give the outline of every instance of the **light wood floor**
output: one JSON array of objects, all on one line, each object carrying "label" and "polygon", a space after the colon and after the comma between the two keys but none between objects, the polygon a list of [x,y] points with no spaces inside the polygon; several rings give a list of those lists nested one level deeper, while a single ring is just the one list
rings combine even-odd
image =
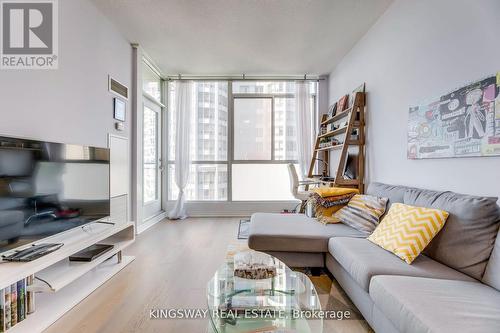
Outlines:
[{"label": "light wood floor", "polygon": [[[233,218],[208,218],[204,219],[189,219],[177,222],[163,221],[157,224],[137,237],[137,241],[124,252],[136,256],[136,260],[71,310],[57,322],[47,329],[45,333],[79,332],[83,333],[102,332],[110,333],[123,332],[201,333],[206,331],[208,320],[181,320],[149,319],[149,310],[153,308],[167,309],[178,308],[206,308],[206,285],[217,268],[223,264],[228,244],[236,242],[239,219]],[[324,308],[332,299],[339,300],[348,306],[352,306],[336,283],[324,277],[313,279]],[[324,332],[370,332],[369,328],[364,320],[326,321]]]}]

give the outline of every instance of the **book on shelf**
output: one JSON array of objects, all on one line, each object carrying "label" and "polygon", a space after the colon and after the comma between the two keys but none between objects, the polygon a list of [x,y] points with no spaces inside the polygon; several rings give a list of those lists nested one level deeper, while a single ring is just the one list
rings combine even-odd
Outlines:
[{"label": "book on shelf", "polygon": [[17,283],[13,283],[10,288],[11,292],[11,327],[17,324],[18,320],[17,315]]},{"label": "book on shelf", "polygon": [[337,104],[337,114],[342,112],[347,109],[348,103],[349,95],[345,95],[341,97]]},{"label": "book on shelf", "polygon": [[33,291],[28,291],[28,287],[34,284],[34,275],[31,275],[26,278],[26,305],[25,303],[26,311],[26,315],[33,313],[35,310],[35,292]]},{"label": "book on shelf", "polygon": [[354,104],[356,95],[358,92],[363,93],[365,92],[365,83],[362,84],[358,86],[358,87],[354,89],[350,95],[349,100],[349,107],[352,107]]},{"label": "book on shelf", "polygon": [[0,332],[5,332],[5,290],[3,289],[1,290],[0,291]]},{"label": "book on shelf", "polygon": [[4,289],[4,323],[5,331],[8,330],[11,326],[11,287],[9,286]]},{"label": "book on shelf", "polygon": [[26,279],[23,279],[17,282],[17,318],[18,322],[19,322],[25,319],[26,313],[25,303],[26,299]]},{"label": "book on shelf", "polygon": [[327,117],[329,118],[333,118],[331,117],[335,116],[337,109],[337,102],[334,102],[336,103],[332,104],[329,108]]},{"label": "book on shelf", "polygon": [[[28,296],[27,287],[28,279],[33,283],[34,276],[30,276],[29,278],[24,279],[18,281],[5,288],[0,289],[0,333],[6,332],[11,328],[26,318],[29,312],[28,311]],[[34,309],[34,293],[32,293],[30,302],[33,304],[33,313]]]}]

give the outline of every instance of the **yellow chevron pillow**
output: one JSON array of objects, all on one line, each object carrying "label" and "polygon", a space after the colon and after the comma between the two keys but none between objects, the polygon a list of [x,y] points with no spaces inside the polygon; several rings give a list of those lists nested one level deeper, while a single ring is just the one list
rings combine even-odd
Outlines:
[{"label": "yellow chevron pillow", "polygon": [[399,203],[394,203],[389,210],[387,214],[380,223],[372,234],[367,238],[373,243],[395,254],[409,264],[418,256],[431,241],[436,234],[441,230],[445,223],[449,214],[448,212],[436,209],[411,206]]}]

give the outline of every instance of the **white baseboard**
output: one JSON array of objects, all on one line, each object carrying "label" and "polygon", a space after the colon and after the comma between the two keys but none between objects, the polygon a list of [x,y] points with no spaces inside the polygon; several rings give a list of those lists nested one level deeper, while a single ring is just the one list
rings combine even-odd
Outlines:
[{"label": "white baseboard", "polygon": [[[247,217],[257,212],[268,213],[280,213],[284,209],[288,209],[290,210],[296,207],[300,203],[297,201],[280,201],[258,202],[214,202],[204,201],[192,202],[193,201],[185,203],[188,216],[193,217]],[[173,207],[174,202],[169,202],[167,205],[167,210]]]},{"label": "white baseboard", "polygon": [[249,217],[253,214],[246,213],[244,212],[234,213],[229,213],[225,214],[220,212],[218,213],[202,213],[188,214],[189,219],[190,218],[233,218],[242,218]]},{"label": "white baseboard", "polygon": [[163,212],[153,217],[146,220],[141,224],[136,226],[137,234],[139,234],[143,232],[148,229],[154,225],[167,217],[167,213],[165,212]]}]

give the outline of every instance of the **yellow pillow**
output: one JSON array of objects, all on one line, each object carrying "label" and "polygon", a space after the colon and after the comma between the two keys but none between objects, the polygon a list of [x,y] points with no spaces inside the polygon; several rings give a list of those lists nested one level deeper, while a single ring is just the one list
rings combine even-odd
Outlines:
[{"label": "yellow pillow", "polygon": [[338,196],[347,194],[351,193],[355,193],[358,194],[359,190],[354,188],[350,188],[332,187],[328,187],[324,186],[326,187],[321,187],[312,189],[312,191],[316,193],[322,197]]},{"label": "yellow pillow", "polygon": [[373,243],[395,254],[409,264],[418,256],[431,241],[436,234],[441,230],[445,223],[449,214],[448,212],[436,209],[411,206],[399,203],[394,203],[391,207],[386,215],[372,234],[367,238]]}]

